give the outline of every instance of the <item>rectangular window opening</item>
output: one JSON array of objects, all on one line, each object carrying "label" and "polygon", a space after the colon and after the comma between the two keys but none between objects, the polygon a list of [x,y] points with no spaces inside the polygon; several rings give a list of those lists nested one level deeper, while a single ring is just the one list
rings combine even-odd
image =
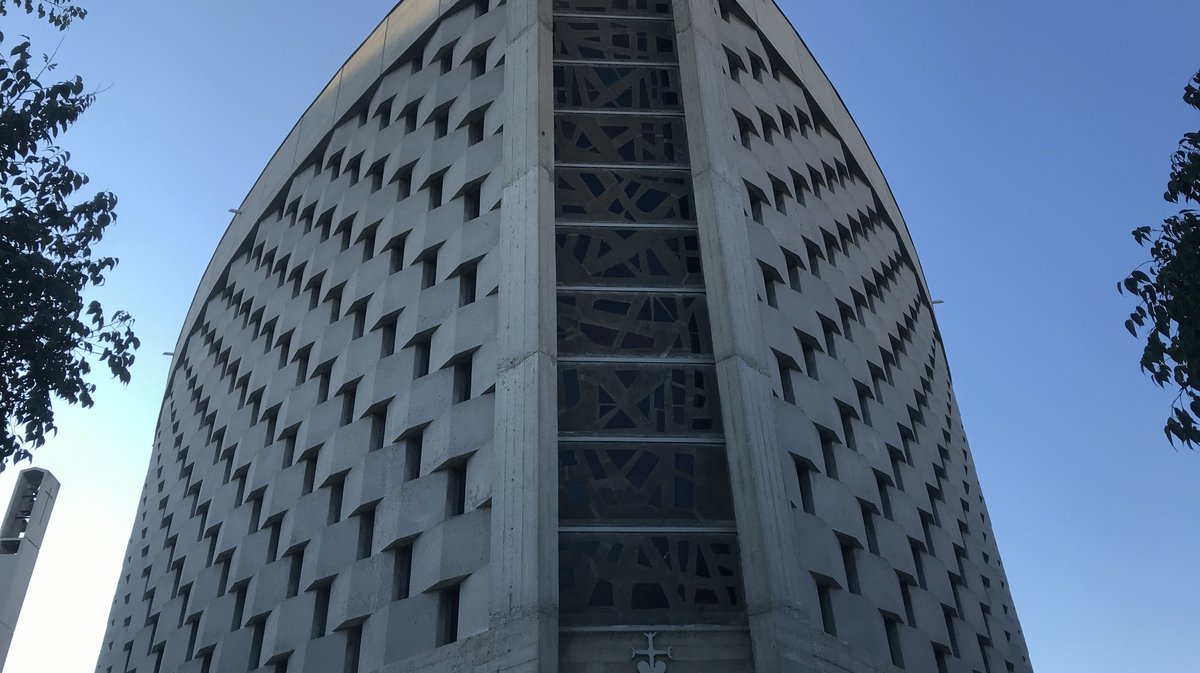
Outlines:
[{"label": "rectangular window opening", "polygon": [[814,340],[802,338],[801,343],[802,351],[805,362],[806,375],[815,380],[819,380],[817,365],[817,359],[816,354],[817,348]]},{"label": "rectangular window opening", "polygon": [[935,660],[937,667],[937,673],[949,673],[948,665],[945,651],[939,648],[934,649]]},{"label": "rectangular window opening", "polygon": [[438,175],[430,178],[428,183],[429,207],[431,210],[441,206],[443,202],[443,185],[444,179],[442,175]]},{"label": "rectangular window opening", "polygon": [[[954,617],[952,612],[949,608],[943,607],[944,620],[950,642],[952,655],[956,657],[961,657],[954,622]],[[957,598],[957,585],[952,585],[956,589],[955,593]]]},{"label": "rectangular window opening", "polygon": [[387,406],[385,403],[383,406],[374,410],[370,414],[370,426],[369,451],[376,451],[382,449],[386,442],[385,434],[386,430],[387,412]]},{"label": "rectangular window opening", "polygon": [[370,556],[372,552],[374,540],[375,514],[375,506],[373,505],[358,514],[359,524],[357,552],[357,559],[361,560]]},{"label": "rectangular window opening", "polygon": [[[433,118],[434,126],[434,135],[435,139],[439,139],[445,137],[448,131],[448,108],[435,114]],[[449,61],[447,58],[446,60],[447,64]]]},{"label": "rectangular window opening", "polygon": [[392,97],[380,104],[375,112],[375,116],[379,118],[379,126],[380,130],[387,128],[390,124],[392,120],[392,111],[395,97]]},{"label": "rectangular window opening", "polygon": [[343,426],[350,425],[354,420],[354,413],[356,404],[357,392],[357,381],[345,386],[339,394],[342,399],[342,403],[340,423]]},{"label": "rectangular window opening", "polygon": [[831,594],[831,587],[825,583],[818,583],[817,588],[818,598],[822,621],[823,630],[829,635],[836,636],[837,634],[836,624]]},{"label": "rectangular window opening", "polygon": [[480,202],[480,188],[477,184],[466,190],[463,195],[464,221],[469,221],[479,217],[481,205]]},{"label": "rectangular window opening", "polygon": [[278,519],[269,524],[269,535],[267,561],[269,563],[276,561],[278,557],[278,551],[281,533],[281,521]]},{"label": "rectangular window opening", "polygon": [[876,478],[882,508],[884,517],[889,520],[893,520],[893,516],[889,491],[890,487],[885,477],[877,473]]},{"label": "rectangular window opening", "polygon": [[328,614],[331,584],[323,584],[313,590],[314,596],[314,602],[313,615],[310,635],[310,639],[314,640],[325,636],[327,631]]},{"label": "rectangular window opening", "polygon": [[764,266],[762,270],[765,292],[765,300],[768,306],[774,308],[778,308],[778,300],[776,286],[776,281],[773,272]]},{"label": "rectangular window opening", "polygon": [[385,319],[380,329],[381,347],[381,358],[387,357],[393,355],[395,351],[397,337],[398,315]]},{"label": "rectangular window opening", "polygon": [[473,263],[461,269],[459,275],[460,289],[459,306],[466,306],[476,301],[477,285],[477,265]]},{"label": "rectangular window opening", "polygon": [[992,673],[992,670],[988,651],[990,648],[987,639],[981,635],[977,637],[981,657],[984,667],[984,673]]},{"label": "rectangular window opening", "polygon": [[462,515],[466,511],[467,479],[467,463],[462,462],[447,469],[447,517]]},{"label": "rectangular window opening", "polygon": [[356,625],[345,629],[346,634],[345,657],[344,669],[345,673],[359,673],[363,627],[360,623]]},{"label": "rectangular window opening", "polygon": [[332,362],[321,367],[318,375],[318,392],[317,399],[318,403],[322,403],[328,400],[331,381],[331,373],[330,371]]},{"label": "rectangular window opening", "polygon": [[413,545],[411,541],[397,546],[393,550],[393,569],[392,600],[402,600],[408,598],[410,594],[410,589]]},{"label": "rectangular window opening", "polygon": [[413,344],[414,356],[414,372],[413,376],[414,380],[428,375],[430,366],[430,360],[431,340],[429,336],[425,336]]},{"label": "rectangular window opening", "polygon": [[437,272],[438,248],[434,248],[425,252],[420,258],[421,270],[421,289],[427,289],[434,286],[437,281]]},{"label": "rectangular window opening", "polygon": [[904,669],[904,660],[899,636],[897,620],[893,617],[884,615],[884,619],[885,631],[888,642],[892,663],[899,668]]},{"label": "rectangular window opening", "polygon": [[812,468],[807,462],[803,462],[795,459],[795,463],[801,496],[801,502],[803,511],[809,514],[815,514],[815,504],[812,489]]},{"label": "rectangular window opening", "polygon": [[344,476],[328,484],[329,492],[328,512],[327,519],[327,525],[331,525],[340,521],[342,517],[343,502],[344,494]]},{"label": "rectangular window opening", "polygon": [[458,636],[460,601],[460,588],[458,584],[442,590],[439,594],[439,601],[437,645],[441,646],[458,641]]},{"label": "rectangular window opening", "polygon": [[384,170],[386,158],[377,161],[373,164],[368,171],[368,176],[370,180],[370,190],[372,194],[382,189],[384,182]]},{"label": "rectangular window opening", "polygon": [[791,404],[795,404],[796,400],[792,375],[793,370],[784,357],[777,354],[777,366],[781,384],[782,399],[786,402]]},{"label": "rectangular window opening", "polygon": [[469,354],[462,358],[454,365],[453,398],[453,403],[459,403],[468,401],[471,397],[472,391],[472,382],[473,354]]},{"label": "rectangular window opening", "polygon": [[365,333],[366,317],[367,309],[365,300],[357,304],[351,309],[352,323],[352,332],[351,339],[355,340],[362,337]]},{"label": "rectangular window opening", "polygon": [[251,646],[249,656],[248,667],[247,671],[252,671],[260,667],[263,643],[265,635],[266,619],[260,619],[254,622]]},{"label": "rectangular window opening", "polygon": [[286,597],[290,598],[298,595],[301,581],[305,547],[300,547],[288,553],[289,565],[288,585],[287,586]]},{"label": "rectangular window opening", "polygon": [[910,627],[916,627],[916,622],[909,583],[902,578],[899,578],[899,582],[902,598],[905,610],[907,623]]},{"label": "rectangular window opening", "polygon": [[408,166],[398,170],[391,181],[397,185],[397,201],[401,201],[407,198],[411,195],[412,185],[412,167]]},{"label": "rectangular window opening", "polygon": [[868,546],[868,551],[873,554],[879,555],[878,539],[874,519],[876,514],[867,504],[862,504],[862,515]]},{"label": "rectangular window opening", "polygon": [[861,587],[859,581],[856,556],[855,556],[857,548],[853,543],[847,542],[843,542],[841,548],[844,570],[846,576],[847,584],[846,589],[853,594],[861,594]]},{"label": "rectangular window opening", "polygon": [[306,495],[312,492],[315,487],[315,480],[317,463],[315,454],[304,459],[304,478],[302,488],[302,495]]},{"label": "rectangular window opening", "polygon": [[843,433],[843,440],[847,448],[857,451],[857,445],[853,425],[854,421],[853,412],[846,407],[841,407],[840,411]]},{"label": "rectangular window opening", "polygon": [[928,589],[922,551],[918,545],[913,542],[911,549],[918,580],[918,586],[922,589]]},{"label": "rectangular window opening", "polygon": [[825,467],[825,475],[832,479],[838,479],[838,473],[835,450],[833,441],[826,435],[823,432],[821,438],[822,450],[822,454]]},{"label": "rectangular window opening", "polygon": [[753,221],[759,224],[763,224],[763,200],[757,193],[751,193],[749,198],[750,202],[751,217]]},{"label": "rectangular window opening", "polygon": [[[405,133],[411,133],[416,130],[418,118],[418,110],[420,99],[409,104],[402,113]],[[420,59],[418,58],[413,60],[414,68],[414,73],[420,69]]]},{"label": "rectangular window opening", "polygon": [[423,448],[423,432],[416,432],[405,439],[405,481],[410,481],[419,478],[421,473],[421,468]]},{"label": "rectangular window opening", "polygon": [[247,584],[243,583],[236,586],[234,590],[234,597],[235,601],[230,631],[235,631],[241,628],[243,624],[243,619],[246,600],[247,588]]}]

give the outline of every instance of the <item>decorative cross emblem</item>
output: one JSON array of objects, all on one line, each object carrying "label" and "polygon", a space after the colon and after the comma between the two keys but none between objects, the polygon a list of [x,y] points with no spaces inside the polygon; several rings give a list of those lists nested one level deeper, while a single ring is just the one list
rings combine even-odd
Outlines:
[{"label": "decorative cross emblem", "polygon": [[647,656],[647,660],[638,662],[637,669],[638,673],[666,673],[667,669],[667,662],[655,659],[659,656],[664,656],[669,659],[673,659],[672,652],[672,648],[668,647],[664,650],[657,649],[654,645],[654,639],[658,633],[654,632],[646,632],[642,634],[648,639],[648,644],[646,648],[640,650],[631,647],[631,658],[635,658],[639,656]]}]

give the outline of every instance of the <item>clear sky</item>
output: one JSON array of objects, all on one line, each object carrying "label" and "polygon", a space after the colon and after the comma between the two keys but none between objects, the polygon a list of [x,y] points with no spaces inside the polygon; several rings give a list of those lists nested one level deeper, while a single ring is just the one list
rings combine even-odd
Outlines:
[{"label": "clear sky", "polygon": [[[1161,198],[1171,152],[1182,132],[1200,129],[1200,116],[1179,100],[1183,85],[1200,66],[1200,4],[1194,0],[1013,0],[1002,2],[851,0],[784,0],[782,5],[839,91],[868,139],[905,215],[934,296],[966,428],[1035,669],[1041,673],[1199,673],[1200,454],[1170,449],[1160,430],[1170,400],[1137,371],[1138,343],[1121,327],[1132,301],[1115,292],[1115,282],[1146,257],[1128,234],[1134,226],[1157,223],[1168,211]],[[122,258],[99,299],[134,313],[143,345],[130,387],[103,382],[93,410],[59,409],[60,434],[37,453],[36,464],[54,471],[64,484],[5,671],[79,673],[93,670],[145,473],[169,360],[193,291],[226,224],[272,153],[321,87],[394,3],[390,1],[125,2],[88,2],[92,15],[67,33],[58,54],[61,75],[81,73],[91,87],[104,89],[98,102],[62,140],[94,187],[118,193],[120,218],[100,250]],[[0,26],[10,43],[20,31],[35,35],[35,50],[52,51],[58,39],[11,15]],[[6,503],[15,470],[0,475],[0,496]]]}]

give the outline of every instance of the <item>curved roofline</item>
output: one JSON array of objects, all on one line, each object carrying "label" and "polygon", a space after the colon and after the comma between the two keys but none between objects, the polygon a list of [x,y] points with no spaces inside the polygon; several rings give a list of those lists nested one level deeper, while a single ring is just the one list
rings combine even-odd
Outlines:
[{"label": "curved roofline", "polygon": [[[227,226],[201,278],[177,338],[164,397],[164,403],[191,329],[233,257],[257,224],[262,211],[292,176],[299,160],[313,150],[356,101],[371,88],[379,77],[436,22],[437,18],[459,0],[399,0],[336,71],[299,118],[268,161]],[[920,287],[927,300],[931,300],[927,280],[901,210],[877,160],[850,111],[796,29],[775,0],[731,0],[752,18],[759,31],[801,76],[809,90],[835,126],[853,156],[870,160],[862,165],[871,184],[876,185],[884,207],[888,209],[913,262]],[[814,68],[819,77],[807,78]],[[773,15],[762,19],[763,11]],[[931,313],[937,331],[936,314]]]},{"label": "curved roofline", "polygon": [[[832,97],[832,101],[836,103],[836,110],[821,107],[827,114],[834,112],[844,116],[853,131],[853,138],[842,138],[855,158],[859,158],[859,149],[866,151],[862,158],[869,158],[869,166],[875,174],[867,176],[872,186],[876,186],[878,194],[891,215],[913,262],[920,288],[928,301],[932,304],[932,296],[910,232],[894,194],[870,146],[842,97],[776,0],[731,0],[750,16],[765,40],[773,45],[786,60],[795,55],[796,61],[792,64],[801,75],[805,86],[818,102],[822,102],[819,94]],[[806,66],[814,67],[821,77],[810,80],[803,77],[806,71],[811,72],[811,68]],[[783,47],[788,41],[802,49],[794,54]],[[931,310],[935,330],[940,342],[940,334],[935,313]],[[760,10],[778,15],[764,20],[760,15]],[[791,30],[791,36],[783,34],[782,24]],[[820,83],[822,91],[818,91],[811,85]],[[837,127],[839,134],[844,132],[843,128]],[[830,119],[836,126],[838,120]]]},{"label": "curved roofline", "polygon": [[[435,22],[445,10],[457,4],[458,0],[399,0],[337,70],[301,115],[267,162],[227,226],[211,257],[194,294],[176,342],[163,401],[168,393],[187,339],[206,302],[218,285],[226,267],[258,222],[262,211],[293,175],[299,159],[308,155],[360,97],[371,89],[388,65],[403,55]],[[163,408],[160,403],[160,421]]]}]

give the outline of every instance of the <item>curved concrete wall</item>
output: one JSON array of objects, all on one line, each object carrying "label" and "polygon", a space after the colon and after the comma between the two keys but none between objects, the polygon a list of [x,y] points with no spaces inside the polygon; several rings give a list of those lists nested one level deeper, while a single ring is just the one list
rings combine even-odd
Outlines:
[{"label": "curved concrete wall", "polygon": [[839,97],[777,6],[758,0],[676,3],[690,13],[681,51],[696,56],[684,75],[705,265],[725,272],[708,283],[721,392],[728,436],[756,667],[758,671],[817,670],[1028,671],[1031,667],[951,387],[949,371],[924,278],[905,223],[869,148]]},{"label": "curved concrete wall", "polygon": [[[631,669],[630,649],[651,648],[642,631],[658,629],[658,647],[674,646],[673,671],[1028,671],[1030,667],[961,425],[925,280],[896,201],[849,112],[777,6],[764,0],[511,0],[495,2],[408,0],[394,8],[323,89],[269,162],[227,229],[201,281],[177,344],[154,449],[97,671],[329,671],[486,670],[607,673]],[[559,515],[559,423],[569,412],[556,400],[562,293],[591,297],[605,288],[557,288],[556,249],[555,82],[554,14],[583,20],[672,23],[677,56],[656,64],[679,74],[681,108],[639,112],[686,130],[688,160],[667,169],[691,174],[694,212],[671,226],[642,221],[648,231],[689,230],[698,241],[706,277],[684,290],[707,301],[712,343],[688,356],[716,374],[720,404],[707,406],[726,448],[734,522],[723,520],[720,535],[737,535],[746,616],[712,623],[617,624],[607,617],[560,622],[559,549]],[[637,354],[608,352],[609,362],[639,363]],[[595,369],[595,352],[573,357]]]},{"label": "curved concrete wall", "polygon": [[488,2],[409,0],[394,9],[332,79],[281,145],[240,207],[202,279],[178,342],[149,469],[97,671],[378,670],[434,659],[479,657],[490,621],[491,446],[496,384],[500,211],[507,7]]}]

